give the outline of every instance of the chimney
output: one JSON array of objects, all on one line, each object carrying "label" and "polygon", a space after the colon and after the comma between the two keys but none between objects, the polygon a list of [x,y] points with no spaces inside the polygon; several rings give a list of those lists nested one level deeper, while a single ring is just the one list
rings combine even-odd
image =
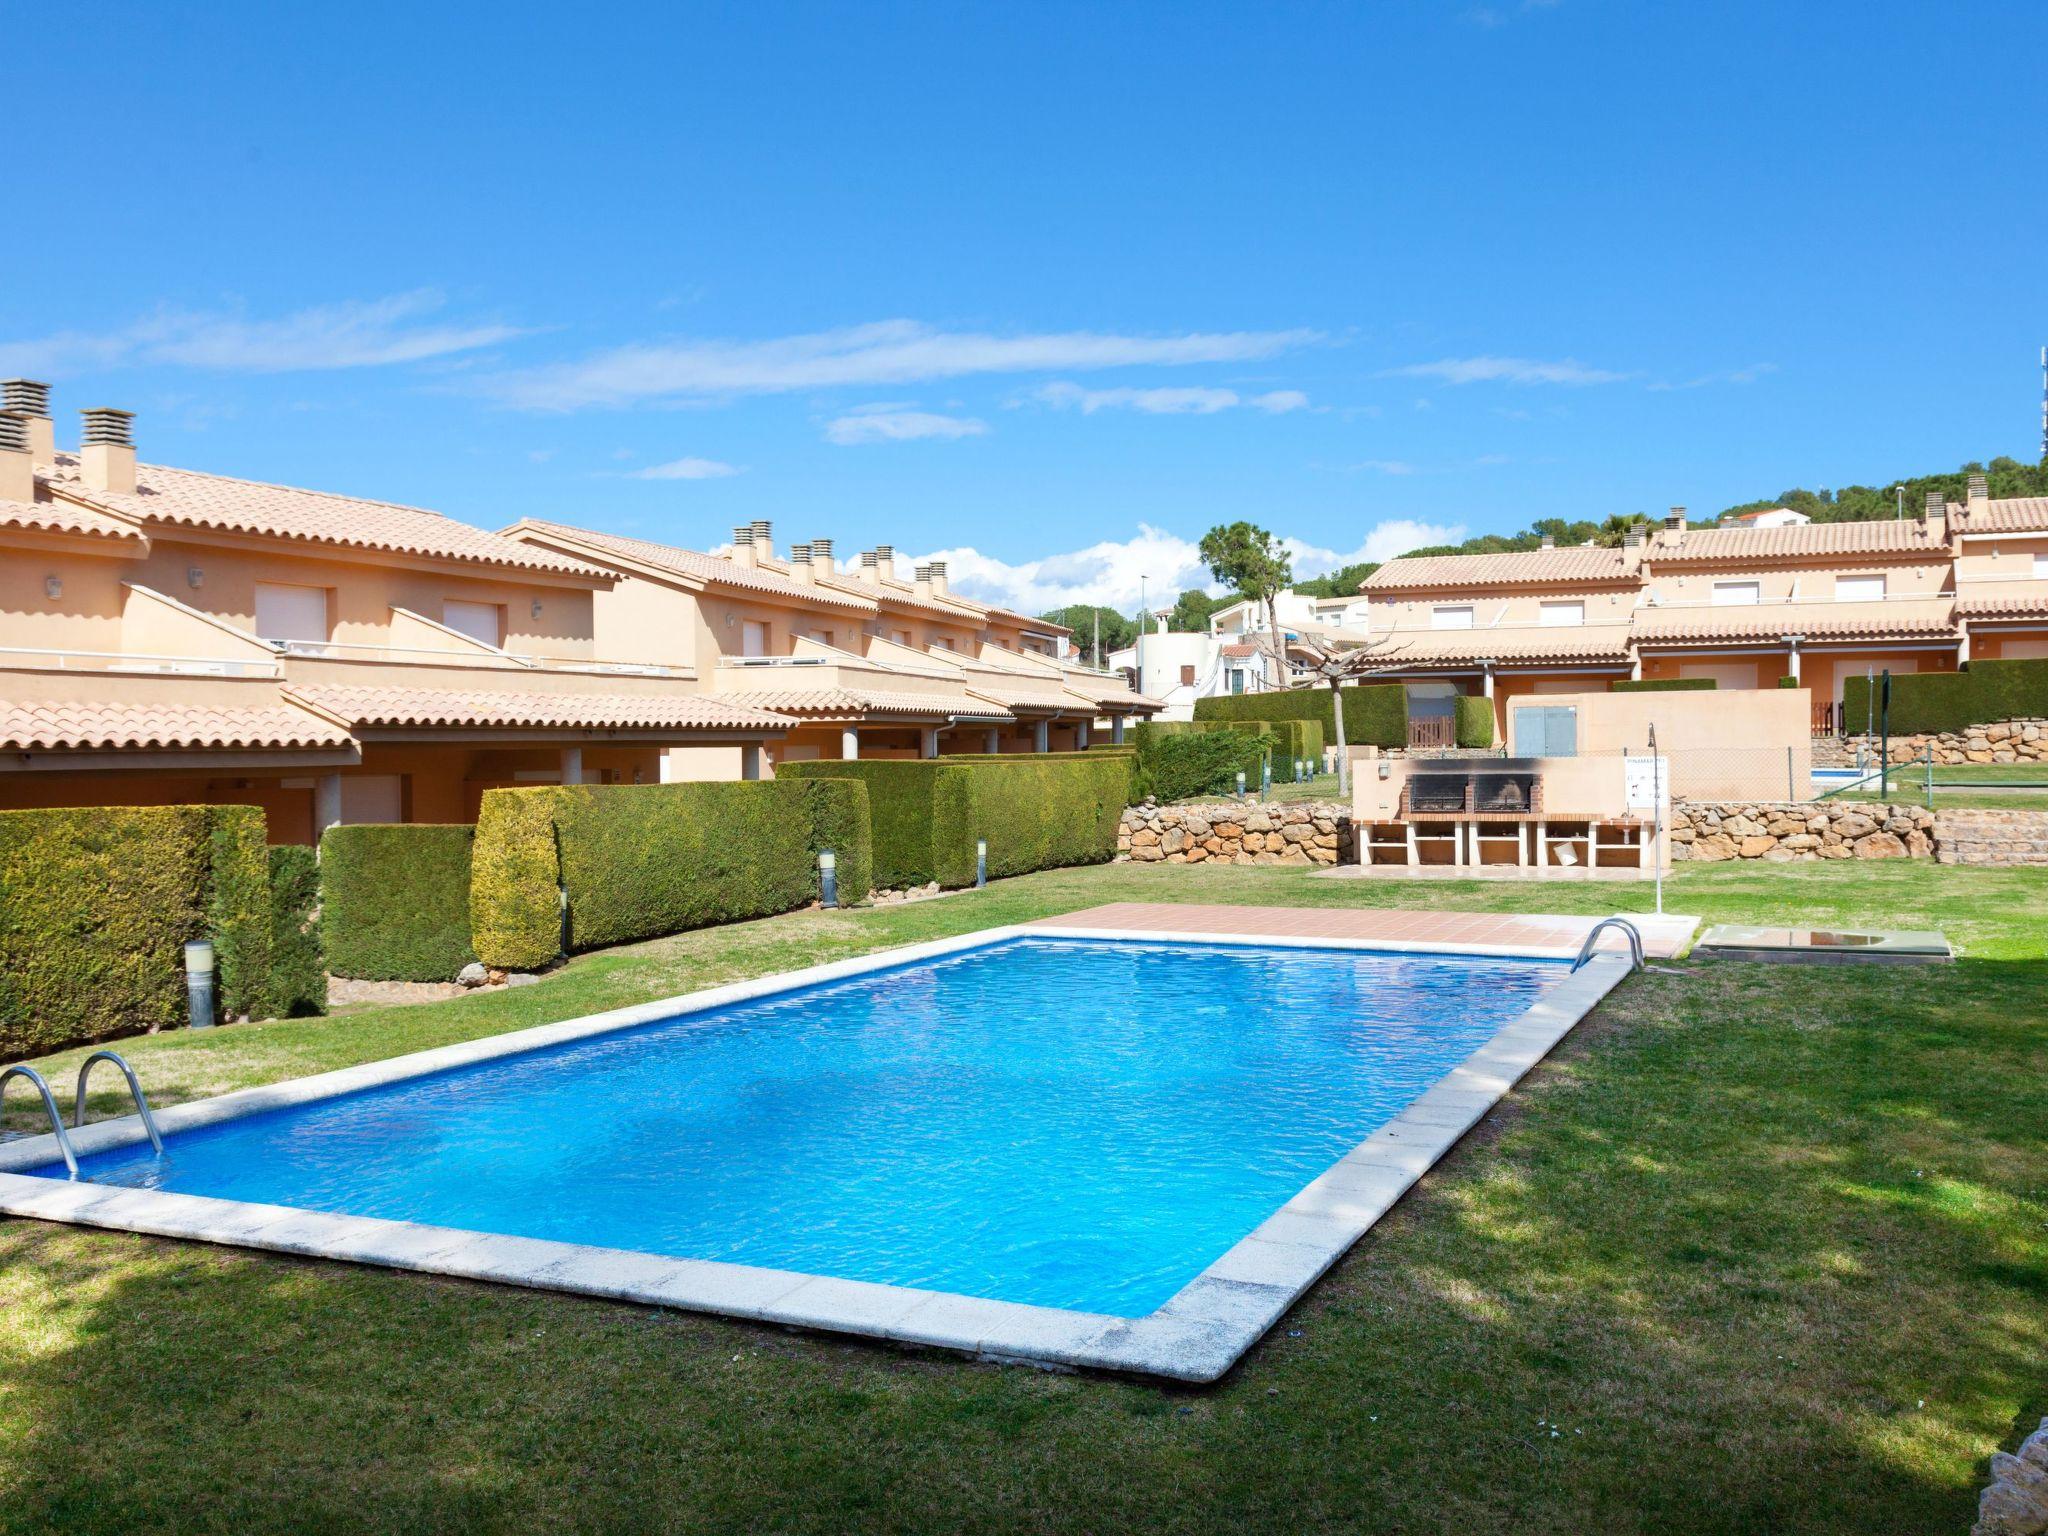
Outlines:
[{"label": "chimney", "polygon": [[732,537],[732,560],[737,564],[750,567],[755,565],[755,554],[753,542],[753,532],[751,524],[734,526]]},{"label": "chimney", "polygon": [[49,385],[42,382],[19,378],[0,381],[0,410],[26,417],[29,440],[29,452],[33,462],[49,465],[55,462],[54,424],[49,411]]},{"label": "chimney", "polygon": [[774,553],[771,521],[764,519],[757,519],[752,522],[752,530],[755,561],[757,565],[772,559]]},{"label": "chimney", "polygon": [[30,444],[31,439],[29,418],[14,411],[0,412],[0,502],[32,503],[35,499],[35,482]]},{"label": "chimney", "polygon": [[1624,529],[1624,548],[1641,548],[1646,540],[1646,527],[1641,524],[1633,524]]},{"label": "chimney", "polygon": [[931,568],[927,565],[914,566],[914,592],[918,598],[929,598],[932,593],[932,579]]},{"label": "chimney", "polygon": [[816,580],[812,562],[812,546],[808,544],[795,544],[791,546],[789,558],[791,573],[797,580],[808,583]]},{"label": "chimney", "polygon": [[930,563],[927,569],[930,589],[934,594],[943,595],[948,589],[947,563],[941,561],[935,561]]},{"label": "chimney", "polygon": [[1988,510],[1988,479],[1984,473],[1973,473],[1968,477],[1967,505],[1969,513],[1974,516]]},{"label": "chimney", "polygon": [[1675,506],[1670,509],[1665,521],[1665,527],[1670,530],[1682,533],[1687,527],[1686,508],[1682,506]]},{"label": "chimney", "polygon": [[132,434],[133,412],[113,408],[88,408],[81,411],[83,420],[80,455],[80,476],[85,486],[93,490],[116,494],[134,494],[136,487],[136,460]]},{"label": "chimney", "polygon": [[1547,551],[1554,550],[1556,546],[1555,536],[1551,534],[1545,534],[1541,537],[1540,548]]},{"label": "chimney", "polygon": [[1930,518],[1945,516],[1945,498],[1940,490],[1929,490],[1925,495],[1923,518]]},{"label": "chimney", "polygon": [[828,578],[838,575],[833,553],[833,541],[829,539],[814,539],[810,546],[811,558],[815,573]]},{"label": "chimney", "polygon": [[873,549],[860,553],[859,580],[868,585],[879,585],[880,576],[877,553]]},{"label": "chimney", "polygon": [[880,578],[884,581],[892,580],[895,574],[893,545],[881,544],[876,547],[877,566]]}]

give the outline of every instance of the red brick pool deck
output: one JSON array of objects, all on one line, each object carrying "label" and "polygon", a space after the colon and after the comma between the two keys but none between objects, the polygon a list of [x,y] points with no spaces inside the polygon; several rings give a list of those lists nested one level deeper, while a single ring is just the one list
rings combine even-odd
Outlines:
[{"label": "red brick pool deck", "polygon": [[[1518,951],[1539,950],[1575,955],[1600,916],[1489,913],[1388,909],[1344,909],[1120,902],[1034,920],[1025,927],[1086,928],[1142,933],[1221,935],[1302,940],[1356,941],[1399,946],[1495,946]],[[1699,919],[1685,916],[1621,913],[1641,931],[1647,956],[1668,957],[1678,953],[1690,939]],[[1600,949],[1625,950],[1626,937],[1611,929],[1600,939]]]}]

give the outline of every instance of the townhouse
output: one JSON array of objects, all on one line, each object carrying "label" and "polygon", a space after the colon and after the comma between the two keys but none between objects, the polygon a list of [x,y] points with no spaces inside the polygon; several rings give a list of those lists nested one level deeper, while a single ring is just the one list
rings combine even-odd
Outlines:
[{"label": "townhouse", "polygon": [[943,561],[915,567],[906,581],[890,545],[867,550],[843,570],[829,538],[795,544],[778,556],[770,521],[735,527],[728,555],[718,555],[533,519],[502,530],[506,538],[602,568],[613,582],[595,601],[598,642],[608,652],[664,663],[686,659],[713,697],[795,721],[788,734],[757,753],[714,750],[671,753],[670,773],[690,777],[752,777],[783,761],[826,758],[938,756],[942,753],[1073,750],[1089,745],[1098,729],[1121,741],[1127,720],[1157,713],[1159,702],[1136,693],[1119,674],[1094,671],[1066,658],[1068,630],[952,593]]},{"label": "townhouse", "polygon": [[1597,690],[1618,679],[1710,678],[1722,689],[1768,688],[1789,677],[1812,692],[1814,730],[1836,730],[1843,684],[1851,675],[1952,670],[1972,658],[2048,656],[2048,498],[1991,499],[1982,476],[1974,476],[1961,504],[1932,496],[1913,518],[1811,525],[1794,514],[1755,517],[1723,527],[1691,528],[1679,507],[1657,529],[1633,531],[1620,547],[1545,547],[1520,553],[1390,560],[1363,583],[1369,632],[1390,676],[1407,680],[1415,714],[1447,713],[1454,693],[1490,696],[1504,724],[1507,700],[1521,694]]},{"label": "townhouse", "polygon": [[58,451],[45,385],[13,379],[0,392],[0,808],[104,804],[229,803],[262,805],[275,841],[308,841],[335,821],[469,822],[487,788],[523,783],[656,781],[669,748],[740,751],[783,739],[793,721],[705,689],[687,659],[608,658],[595,642],[595,601],[614,584],[605,569],[412,507],[138,463],[128,412],[86,410],[78,451]]}]

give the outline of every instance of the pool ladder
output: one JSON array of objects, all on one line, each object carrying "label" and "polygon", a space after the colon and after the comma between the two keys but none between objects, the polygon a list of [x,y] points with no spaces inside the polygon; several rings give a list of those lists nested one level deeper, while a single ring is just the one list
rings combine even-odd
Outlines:
[{"label": "pool ladder", "polygon": [[1625,918],[1614,916],[1602,920],[1589,931],[1572,966],[1573,973],[1585,965],[1594,955],[1599,936],[1605,930],[1611,927],[1621,929],[1627,937],[1631,954],[1630,971],[1646,969],[1642,936],[1636,925]]},{"label": "pool ladder", "polygon": [[[163,1156],[164,1145],[152,1112],[134,1070],[117,1052],[104,1049],[90,1054],[81,1065],[76,1081],[73,1126],[81,1129],[85,1124],[87,1084],[93,1067],[102,1060],[113,1063],[125,1078],[139,1117],[156,1154]],[[41,1098],[59,1149],[71,1179],[81,1178],[75,1151],[48,1083],[36,1070],[23,1063],[0,1070],[0,1100],[4,1100],[6,1085],[13,1078],[20,1077],[31,1084]]]}]

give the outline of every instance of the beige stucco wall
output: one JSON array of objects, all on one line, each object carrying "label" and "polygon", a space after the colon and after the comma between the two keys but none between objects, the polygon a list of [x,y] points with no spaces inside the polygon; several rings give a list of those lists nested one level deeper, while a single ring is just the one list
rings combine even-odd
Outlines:
[{"label": "beige stucco wall", "polygon": [[1370,629],[1376,634],[1395,628],[1406,630],[1432,630],[1435,608],[1468,606],[1474,608],[1472,628],[1539,626],[1545,602],[1582,601],[1586,626],[1626,623],[1637,599],[1635,587],[1579,587],[1559,584],[1543,586],[1419,592],[1370,599]]}]

